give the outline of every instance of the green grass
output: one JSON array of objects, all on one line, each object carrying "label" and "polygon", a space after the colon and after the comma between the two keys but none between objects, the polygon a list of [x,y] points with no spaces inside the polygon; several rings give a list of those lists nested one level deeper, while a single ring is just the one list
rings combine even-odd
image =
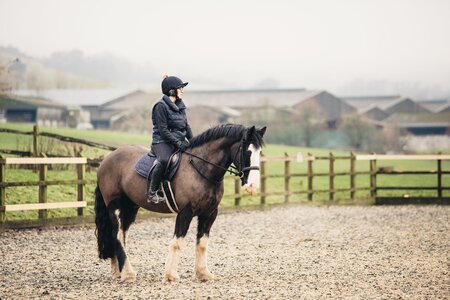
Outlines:
[{"label": "green grass", "polygon": [[[40,129],[44,131],[115,145],[127,144],[148,145],[150,140],[149,136],[108,131],[94,131],[67,129]],[[437,186],[437,175],[378,175],[378,186]],[[286,153],[291,156],[301,152],[304,156],[309,152],[317,156],[328,156],[331,150],[306,148],[282,145],[267,145],[263,150],[264,156],[282,156]],[[7,187],[6,192],[6,204],[31,203],[38,203],[38,187]],[[391,166],[397,171],[437,170],[436,161],[377,161],[378,166]],[[48,202],[76,201],[76,185],[48,186]],[[31,170],[19,169],[14,166],[6,166],[6,180],[10,182],[23,181],[38,181],[38,174]],[[12,134],[0,133],[0,149],[18,149],[16,145],[24,145],[30,147],[31,138]],[[76,173],[74,167],[63,169],[57,168],[48,171],[48,180],[65,180],[76,179]],[[412,196],[435,197],[437,192],[424,190],[414,191],[403,190],[405,191],[379,191],[378,196],[401,196],[405,194]],[[229,207],[234,205],[234,177],[227,176],[225,182],[225,194],[221,203],[221,207]],[[267,183],[267,193],[284,192],[284,178],[268,178]],[[22,212],[6,212],[7,220],[30,219],[36,219],[38,215],[37,211],[26,211]],[[290,189],[294,191],[307,191],[307,176],[292,177],[290,181]],[[268,175],[284,174],[284,162],[267,162],[266,169]],[[47,212],[49,217],[59,217],[76,216],[76,209],[58,209]],[[350,188],[350,176],[335,176],[335,188]],[[314,177],[314,189],[329,189],[329,177]],[[313,166],[315,173],[325,173],[329,171],[329,161],[314,161]],[[307,163],[290,162],[290,173],[307,173]],[[348,172],[350,168],[350,160],[335,160],[335,172]],[[260,203],[260,196],[246,196],[242,194],[241,205],[256,205]],[[84,156],[93,157],[100,157],[108,152],[103,150],[95,150],[87,146],[83,151]],[[335,196],[335,204],[348,203],[350,198],[350,192],[337,192]],[[371,203],[369,191],[361,191],[356,193],[357,203]],[[32,125],[2,124],[0,127],[28,131],[32,131]],[[369,175],[357,175],[356,180],[357,187],[369,187]],[[314,203],[328,203],[329,193],[318,193],[314,195]],[[86,192],[85,197],[88,202],[93,203],[95,185],[86,185]],[[266,204],[284,203],[284,196],[266,196]],[[356,165],[356,172],[369,171],[369,161],[358,161]],[[290,202],[308,202],[306,193],[290,196]],[[87,179],[96,179],[96,173],[95,169],[86,172]],[[332,150],[334,156],[349,156],[349,152]],[[62,143],[53,143],[47,140],[47,145],[54,149]],[[443,164],[443,170],[450,170],[450,162],[446,160]],[[85,210],[87,215],[93,215],[93,209],[91,205]],[[443,175],[443,183],[450,182],[450,175]],[[450,191],[445,191],[443,196],[450,197]],[[71,148],[66,145],[61,148]]]}]

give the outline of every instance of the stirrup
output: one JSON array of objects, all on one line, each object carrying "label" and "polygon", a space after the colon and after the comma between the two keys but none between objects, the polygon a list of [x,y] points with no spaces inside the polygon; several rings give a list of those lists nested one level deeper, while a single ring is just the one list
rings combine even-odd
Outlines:
[{"label": "stirrup", "polygon": [[157,191],[154,194],[149,191],[148,195],[147,196],[147,202],[149,203],[153,203],[158,204],[162,202],[164,202],[164,198],[159,196]]}]

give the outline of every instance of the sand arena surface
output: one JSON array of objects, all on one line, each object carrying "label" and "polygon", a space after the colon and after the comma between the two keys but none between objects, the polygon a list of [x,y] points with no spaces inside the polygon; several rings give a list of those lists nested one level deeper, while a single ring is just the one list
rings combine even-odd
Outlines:
[{"label": "sand arena surface", "polygon": [[93,228],[57,229],[0,232],[0,299],[7,299],[177,299],[288,299],[344,298],[359,299],[450,299],[450,207],[434,206],[360,207],[332,207],[290,206],[259,211],[239,212],[219,215],[211,230],[208,265],[217,278],[214,282],[200,283],[195,278],[194,268],[196,219],[191,225],[178,270],[181,278],[179,282],[172,284],[162,283],[165,260],[174,225],[174,219],[170,218],[141,221],[131,227],[127,245],[129,258],[137,274],[137,282],[130,284],[121,283],[110,276],[110,262],[97,259],[96,241]]}]

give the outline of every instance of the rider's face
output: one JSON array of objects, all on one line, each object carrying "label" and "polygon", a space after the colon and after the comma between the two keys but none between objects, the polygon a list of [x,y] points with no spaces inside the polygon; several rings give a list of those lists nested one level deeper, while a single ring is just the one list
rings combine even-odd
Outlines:
[{"label": "rider's face", "polygon": [[184,91],[183,87],[181,87],[177,89],[177,94],[179,98],[182,98]]}]

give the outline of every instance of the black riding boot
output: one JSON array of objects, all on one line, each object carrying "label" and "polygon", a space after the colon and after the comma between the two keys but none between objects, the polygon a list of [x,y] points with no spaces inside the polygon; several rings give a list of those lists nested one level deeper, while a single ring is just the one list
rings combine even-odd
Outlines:
[{"label": "black riding boot", "polygon": [[158,203],[162,202],[164,199],[158,195],[157,191],[158,191],[160,185],[164,175],[165,167],[159,162],[157,162],[152,173],[150,184],[147,197],[147,202],[151,202]]}]

